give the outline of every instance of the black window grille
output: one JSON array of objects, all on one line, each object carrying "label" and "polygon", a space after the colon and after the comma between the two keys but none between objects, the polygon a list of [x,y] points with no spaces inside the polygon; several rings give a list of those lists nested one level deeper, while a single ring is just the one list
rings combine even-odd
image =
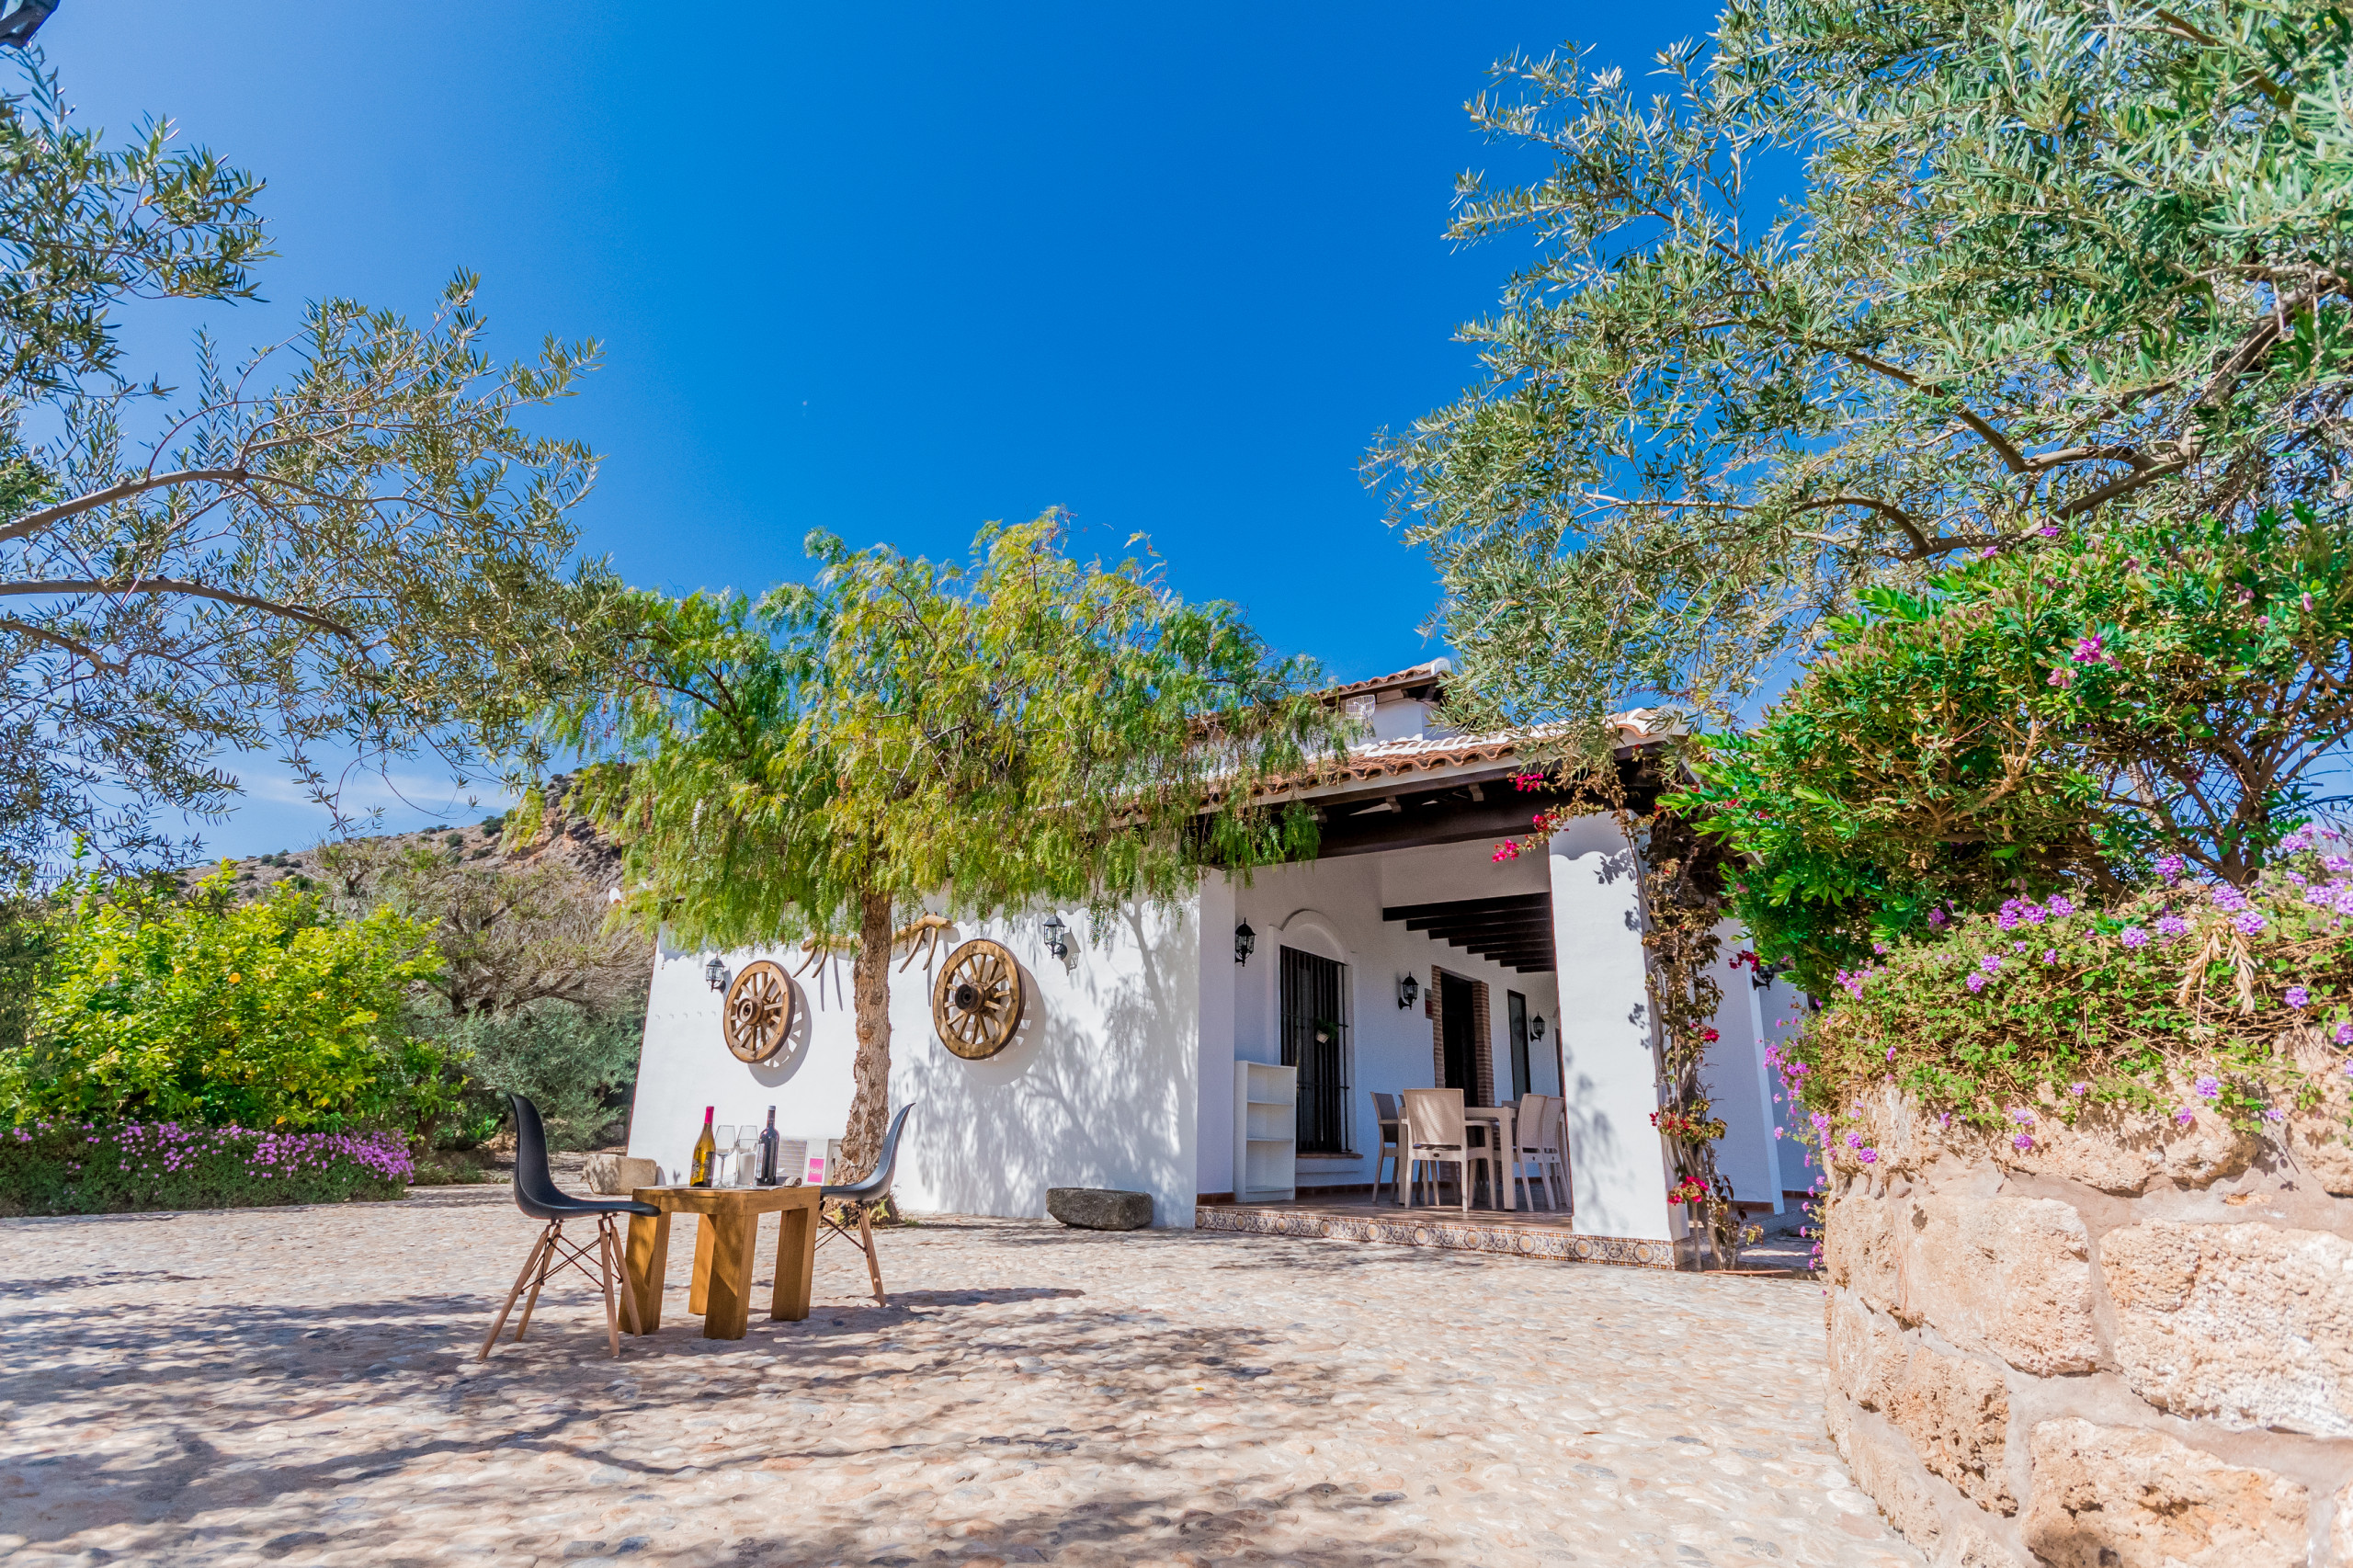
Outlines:
[{"label": "black window grille", "polygon": [[1347,1153],[1347,1020],[1345,998],[1345,967],[1331,960],[1286,947],[1280,949],[1280,1008],[1282,1062],[1298,1068],[1296,1148],[1302,1153]]}]

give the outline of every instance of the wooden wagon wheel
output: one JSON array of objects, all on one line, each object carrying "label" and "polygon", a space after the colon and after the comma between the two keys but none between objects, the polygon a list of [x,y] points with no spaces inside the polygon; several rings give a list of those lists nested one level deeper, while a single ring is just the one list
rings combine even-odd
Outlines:
[{"label": "wooden wagon wheel", "polygon": [[729,987],[722,1013],[723,1036],[730,1052],[744,1062],[759,1063],[773,1057],[783,1048],[791,1028],[795,1003],[790,979],[779,966],[766,960],[746,964]]},{"label": "wooden wagon wheel", "polygon": [[1020,968],[1007,949],[994,941],[975,938],[951,951],[935,984],[933,1019],[942,1042],[952,1053],[969,1060],[981,1060],[998,1053],[1009,1044],[1023,1015],[1024,989]]}]

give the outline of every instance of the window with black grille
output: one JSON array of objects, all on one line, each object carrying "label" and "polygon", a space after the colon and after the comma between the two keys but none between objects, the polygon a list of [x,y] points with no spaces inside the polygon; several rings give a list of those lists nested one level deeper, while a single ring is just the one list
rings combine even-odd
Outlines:
[{"label": "window with black grille", "polygon": [[1297,1150],[1301,1153],[1347,1153],[1348,1143],[1346,1114],[1347,1108],[1347,1029],[1344,965],[1318,955],[1283,947],[1279,952],[1281,1044],[1283,1064],[1297,1067]]}]

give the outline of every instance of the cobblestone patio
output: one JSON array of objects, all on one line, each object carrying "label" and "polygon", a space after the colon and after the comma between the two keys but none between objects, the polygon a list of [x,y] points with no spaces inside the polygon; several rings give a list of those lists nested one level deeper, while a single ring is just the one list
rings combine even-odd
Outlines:
[{"label": "cobblestone patio", "polygon": [[1812,1283],[1703,1277],[1332,1241],[1167,1232],[1101,1236],[1019,1222],[941,1220],[882,1237],[892,1307],[873,1306],[854,1253],[820,1251],[813,1316],[712,1343],[683,1311],[693,1226],[676,1227],[665,1331],[606,1358],[601,1303],[578,1281],[543,1301],[529,1339],[478,1365],[472,1355],[535,1229],[497,1188],[420,1193],[397,1205],[0,1222],[0,1551],[10,1568],[55,1563],[917,1564],[1440,1563],[1918,1563],[1852,1484],[1822,1432],[1822,1295]]}]

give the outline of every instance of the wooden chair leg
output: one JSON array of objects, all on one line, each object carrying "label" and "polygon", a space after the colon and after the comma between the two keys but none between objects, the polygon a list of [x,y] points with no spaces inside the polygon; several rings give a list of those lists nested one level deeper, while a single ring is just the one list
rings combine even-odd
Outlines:
[{"label": "wooden chair leg", "polygon": [[597,1227],[598,1273],[608,1317],[608,1343],[611,1358],[618,1358],[620,1349],[618,1306],[614,1284],[616,1246],[609,1216],[599,1215]]},{"label": "wooden chair leg", "polygon": [[512,1311],[515,1301],[550,1244],[547,1231],[543,1230],[534,1243],[517,1277],[481,1347],[477,1360],[485,1360]]},{"label": "wooden chair leg", "polygon": [[549,1232],[549,1244],[542,1252],[540,1269],[532,1283],[513,1338],[518,1344],[525,1335],[541,1289],[552,1269],[563,1240],[561,1221],[551,1221]]},{"label": "wooden chair leg", "polygon": [[868,1206],[862,1203],[858,1207],[858,1219],[860,1245],[866,1256],[874,1296],[879,1305],[884,1306],[888,1304],[879,1264]]}]

